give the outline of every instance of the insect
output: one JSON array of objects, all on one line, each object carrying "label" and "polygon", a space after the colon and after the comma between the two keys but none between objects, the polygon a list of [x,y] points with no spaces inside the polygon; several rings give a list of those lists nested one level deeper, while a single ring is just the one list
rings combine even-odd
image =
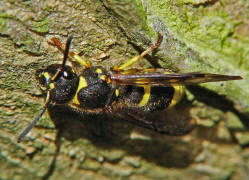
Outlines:
[{"label": "insect", "polygon": [[[50,104],[61,105],[68,105],[74,112],[83,112],[95,114],[99,114],[104,113],[116,117],[127,120],[137,125],[162,133],[173,135],[181,135],[187,133],[190,129],[188,125],[180,121],[170,120],[162,114],[166,109],[175,105],[181,98],[184,93],[184,85],[190,85],[208,82],[235,80],[243,79],[239,76],[230,76],[217,74],[203,73],[176,73],[170,74],[162,69],[144,69],[128,68],[133,64],[141,59],[147,54],[151,52],[159,46],[162,39],[162,37],[159,33],[156,43],[139,55],[132,58],[120,66],[114,66],[110,71],[100,66],[92,66],[90,62],[82,59],[81,57],[70,50],[70,46],[72,39],[71,35],[67,40],[65,49],[62,43],[56,38],[51,39],[54,45],[64,52],[63,60],[61,64],[53,64],[42,70],[36,71],[36,77],[42,92],[45,97],[45,105],[33,122],[19,135],[18,142],[20,142],[42,116]],[[77,74],[71,66],[66,65],[68,56],[84,67],[83,71]]]}]

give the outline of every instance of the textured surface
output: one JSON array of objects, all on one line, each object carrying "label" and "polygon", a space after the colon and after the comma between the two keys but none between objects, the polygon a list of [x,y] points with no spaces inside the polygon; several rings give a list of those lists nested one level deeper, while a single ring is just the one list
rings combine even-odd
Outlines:
[{"label": "textured surface", "polygon": [[[128,179],[227,179],[248,179],[249,152],[248,113],[249,85],[248,80],[249,38],[248,29],[249,5],[247,1],[178,0],[108,1],[89,0],[85,1],[21,1],[1,0],[0,5],[0,147],[0,179]],[[176,71],[199,71],[241,75],[245,77],[243,81],[207,84],[203,87],[189,87],[189,92],[177,110],[187,107],[186,113],[197,120],[198,125],[194,131],[183,137],[171,137],[151,132],[124,122],[103,122],[100,116],[92,122],[91,118],[86,119],[87,123],[83,123],[77,115],[66,112],[60,114],[60,110],[54,112],[50,110],[50,117],[47,112],[22,143],[17,144],[16,137],[38,113],[42,106],[43,102],[34,74],[36,70],[61,61],[62,55],[57,49],[48,45],[47,40],[52,37],[56,36],[64,42],[70,33],[74,38],[71,48],[83,57],[90,60],[95,64],[101,64],[107,68],[119,64],[147,48],[156,37],[157,30],[163,34],[164,40],[155,56],[150,56],[136,65],[146,67],[159,66]],[[54,123],[58,125],[56,129]]]}]

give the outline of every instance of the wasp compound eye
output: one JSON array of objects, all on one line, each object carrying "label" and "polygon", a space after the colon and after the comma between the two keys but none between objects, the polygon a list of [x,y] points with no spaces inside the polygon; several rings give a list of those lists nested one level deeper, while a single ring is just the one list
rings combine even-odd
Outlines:
[{"label": "wasp compound eye", "polygon": [[72,77],[74,77],[72,72],[70,71],[62,71],[62,74],[63,78],[70,80],[74,78]]}]

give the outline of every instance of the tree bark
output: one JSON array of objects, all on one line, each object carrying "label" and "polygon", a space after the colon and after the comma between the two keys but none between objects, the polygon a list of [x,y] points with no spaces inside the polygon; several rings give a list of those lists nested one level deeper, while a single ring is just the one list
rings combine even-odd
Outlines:
[{"label": "tree bark", "polygon": [[[54,1],[47,0],[41,1],[23,1],[1,0],[0,5],[0,55],[1,59],[0,74],[0,103],[0,179],[139,179],[248,179],[249,110],[248,102],[249,96],[249,62],[248,1],[226,0],[131,0],[116,1],[112,0]],[[51,37],[57,37],[64,43],[69,35],[73,35],[72,50],[95,65],[100,65],[108,69],[114,65],[118,65],[146,49],[156,40],[157,32],[161,33],[164,39],[157,51],[147,56],[140,62],[136,63],[134,67],[158,67],[168,69],[175,72],[191,72],[196,71],[243,76],[244,80],[220,83],[209,83],[204,85],[187,87],[187,95],[177,109],[188,108],[188,115],[197,121],[196,127],[191,133],[181,137],[172,137],[156,133],[119,120],[109,122],[105,121],[100,117],[89,123],[82,123],[81,118],[69,111],[62,115],[57,112],[50,111],[43,116],[38,123],[21,143],[16,142],[17,136],[34,118],[39,112],[43,105],[43,99],[34,76],[36,70],[55,63],[61,63],[63,55],[59,50],[47,43]]]}]

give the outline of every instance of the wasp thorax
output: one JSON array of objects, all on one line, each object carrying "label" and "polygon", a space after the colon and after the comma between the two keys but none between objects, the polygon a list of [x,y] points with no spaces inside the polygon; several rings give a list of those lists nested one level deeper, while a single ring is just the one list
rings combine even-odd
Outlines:
[{"label": "wasp thorax", "polygon": [[66,103],[71,100],[77,89],[78,84],[78,80],[77,75],[73,72],[71,67],[70,66],[66,66],[62,69],[60,64],[55,64],[48,66],[46,69],[42,70],[38,70],[36,74],[36,77],[39,82],[40,87],[44,94],[46,95],[47,91],[50,91],[50,100],[53,102],[63,104],[61,103]]}]

